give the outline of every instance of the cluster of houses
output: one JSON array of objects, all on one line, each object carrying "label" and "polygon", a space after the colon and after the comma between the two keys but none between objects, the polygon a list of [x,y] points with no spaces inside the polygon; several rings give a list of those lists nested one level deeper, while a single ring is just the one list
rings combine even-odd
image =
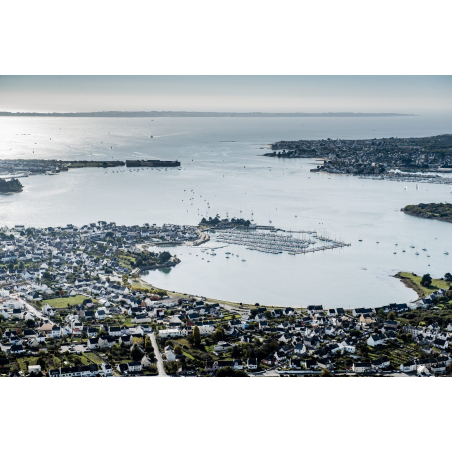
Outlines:
[{"label": "cluster of houses", "polygon": [[402,139],[392,138],[365,140],[345,140],[341,139],[285,141],[278,142],[272,145],[273,152],[266,156],[285,158],[325,158],[322,170],[332,173],[345,174],[373,174],[384,173],[394,169],[418,169],[435,171],[444,168],[451,168],[452,162],[452,155],[445,153],[433,152],[425,148],[426,143],[430,148],[432,144],[441,146],[441,140],[447,140],[450,146],[450,136],[439,137]]},{"label": "cluster of houses", "polygon": [[[304,314],[300,311],[289,308],[268,310],[264,306],[242,311],[240,317],[222,324],[226,339],[219,341],[212,350],[221,358],[215,361],[207,361],[203,370],[207,372],[214,372],[223,367],[231,367],[237,370],[257,370],[261,365],[275,367],[284,371],[319,371],[325,370],[337,371],[336,358],[345,355],[349,356],[353,362],[345,370],[359,374],[386,371],[405,371],[410,368],[403,365],[395,367],[387,356],[380,354],[376,359],[364,361],[359,349],[364,344],[372,348],[381,349],[391,344],[397,343],[397,337],[402,332],[411,333],[415,341],[422,345],[429,344],[430,348],[421,350],[435,355],[432,360],[436,373],[445,371],[452,359],[446,351],[452,332],[452,324],[443,332],[437,324],[424,328],[415,328],[408,326],[401,326],[399,322],[378,316],[379,312],[387,313],[391,312],[402,313],[414,307],[404,303],[372,308],[357,308],[347,312],[343,309],[325,309],[320,305],[309,305]],[[197,325],[202,336],[210,336],[215,330],[215,321],[193,321],[190,316],[191,309],[184,305],[180,307],[183,313],[163,320],[167,327],[159,331],[160,338],[178,338],[191,334],[193,327]],[[259,361],[255,358],[222,360],[221,357],[228,354],[237,343],[250,343],[256,340],[260,341],[271,340],[267,338],[276,339],[278,346],[277,350]],[[193,301],[193,307],[202,308],[203,300]],[[167,353],[171,360],[175,358],[172,353]]]},{"label": "cluster of houses", "polygon": [[[130,269],[120,263],[114,254],[118,251],[139,251],[139,244],[156,242],[177,243],[196,240],[199,236],[196,227],[167,224],[160,227],[146,223],[142,226],[121,226],[103,221],[79,227],[69,224],[65,227],[26,228],[22,225],[17,225],[13,228],[4,227],[0,229],[0,262],[6,265],[8,269],[0,269],[0,285],[27,283],[27,296],[39,298],[41,294],[50,296],[53,292],[44,284],[39,284],[51,267],[53,282],[61,285],[62,290],[75,291],[82,289],[89,291],[93,289],[93,278],[106,277],[114,272],[121,274],[130,274]],[[95,257],[101,248],[102,258]],[[108,242],[108,239],[115,239],[115,242]]]},{"label": "cluster of houses", "polygon": [[[374,308],[324,309],[322,305],[310,305],[305,309],[282,308],[269,310],[265,307],[239,307],[228,313],[217,303],[209,303],[203,298],[170,298],[130,289],[112,280],[129,271],[115,258],[116,245],[110,243],[100,254],[98,245],[105,246],[107,238],[122,237],[121,247],[137,247],[141,238],[163,240],[186,240],[197,235],[195,228],[174,225],[118,226],[114,223],[99,222],[79,227],[71,225],[61,228],[3,228],[0,233],[0,259],[8,268],[0,271],[0,314],[6,321],[20,321],[23,326],[19,333],[16,328],[7,328],[2,334],[0,349],[7,358],[45,351],[49,339],[70,341],[74,346],[65,349],[71,353],[107,351],[116,345],[132,348],[141,339],[152,332],[151,324],[159,324],[158,335],[161,339],[182,338],[192,335],[196,326],[203,338],[211,338],[220,324],[225,336],[215,344],[211,355],[219,358],[206,361],[200,370],[214,373],[223,367],[251,371],[271,367],[288,371],[338,371],[337,358],[346,355],[352,360],[347,370],[358,374],[395,368],[389,358],[380,353],[377,359],[364,361],[360,350],[363,344],[380,350],[396,342],[401,333],[409,334],[428,357],[428,362],[413,357],[413,361],[400,366],[400,370],[428,375],[444,372],[450,362],[449,350],[452,334],[452,324],[445,329],[436,324],[423,327],[403,325],[378,314],[393,312],[402,314],[412,309],[431,308],[444,293],[443,288],[414,303],[391,304]],[[99,367],[91,366],[63,367],[51,370],[53,376],[108,376],[114,371],[133,376],[152,363],[145,355],[140,362],[133,361]],[[277,349],[263,358],[234,359],[231,353],[236,345],[267,342],[276,342]],[[73,296],[82,296],[80,303],[67,309],[52,306],[51,298],[63,295],[70,301]],[[168,362],[179,360],[170,344],[162,352]],[[119,317],[130,319],[131,327],[111,323]],[[23,262],[22,269],[17,270],[17,262]],[[50,268],[54,279],[49,283]],[[30,373],[36,372],[36,366],[31,366]],[[76,347],[83,338],[83,348]],[[8,265],[16,262],[13,271]]]}]

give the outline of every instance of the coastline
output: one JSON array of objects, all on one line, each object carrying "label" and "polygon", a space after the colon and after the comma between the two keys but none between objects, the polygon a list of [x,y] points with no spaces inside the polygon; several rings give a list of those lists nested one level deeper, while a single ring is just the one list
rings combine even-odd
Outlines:
[{"label": "coastline", "polygon": [[[274,309],[279,309],[290,308],[296,311],[306,311],[307,306],[300,306],[296,307],[288,305],[287,306],[261,305],[257,306],[253,304],[222,300],[198,295],[186,294],[163,288],[157,287],[147,282],[140,277],[138,279],[142,286],[144,287],[161,290],[165,290],[171,297],[194,297],[203,298],[208,303],[218,303],[224,307],[233,308],[238,311],[244,311],[249,309],[253,309],[257,307],[262,307]],[[415,291],[419,298],[406,303],[413,303],[419,301],[425,294],[408,278],[400,275],[404,272],[400,272],[391,276],[400,280],[406,287]],[[352,311],[352,308],[342,308],[347,312]],[[324,307],[324,311],[328,309]],[[365,308],[367,306],[360,306]]]},{"label": "coastline", "polygon": [[399,272],[392,276],[393,277],[400,280],[406,287],[413,290],[417,293],[418,297],[414,302],[420,300],[424,295],[424,293],[408,278],[401,275],[404,272]]}]

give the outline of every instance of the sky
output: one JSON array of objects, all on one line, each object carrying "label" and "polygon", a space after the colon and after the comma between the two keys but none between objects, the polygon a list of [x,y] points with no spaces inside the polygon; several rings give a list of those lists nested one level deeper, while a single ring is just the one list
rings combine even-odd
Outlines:
[{"label": "sky", "polygon": [[0,76],[0,111],[47,112],[133,111],[172,110],[195,111],[268,112],[381,112],[420,113],[424,111],[452,111],[452,76],[235,76],[204,76]]}]

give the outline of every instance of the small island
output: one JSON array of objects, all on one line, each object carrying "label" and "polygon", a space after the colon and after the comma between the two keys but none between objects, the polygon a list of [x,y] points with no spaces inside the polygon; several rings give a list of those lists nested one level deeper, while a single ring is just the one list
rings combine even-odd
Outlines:
[{"label": "small island", "polygon": [[218,213],[214,218],[210,217],[207,219],[203,217],[199,225],[202,226],[224,227],[233,227],[238,226],[249,227],[252,221],[241,218],[224,219],[220,219]]},{"label": "small island", "polygon": [[17,193],[22,192],[23,188],[23,186],[18,179],[14,179],[14,178],[8,181],[4,179],[0,178],[0,193],[4,194],[9,193]]},{"label": "small island", "polygon": [[421,203],[417,205],[408,205],[401,209],[401,211],[407,214],[418,217],[423,218],[430,219],[434,219],[447,222],[452,222],[452,203],[431,203],[427,204]]}]

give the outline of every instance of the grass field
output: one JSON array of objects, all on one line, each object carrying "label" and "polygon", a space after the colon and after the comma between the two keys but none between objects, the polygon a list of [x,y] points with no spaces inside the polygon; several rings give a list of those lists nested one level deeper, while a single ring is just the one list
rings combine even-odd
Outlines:
[{"label": "grass field", "polygon": [[437,279],[433,279],[431,285],[427,287],[423,287],[420,283],[422,279],[422,276],[415,276],[411,273],[407,272],[400,272],[395,276],[402,280],[406,286],[411,288],[415,290],[419,296],[428,296],[433,292],[441,288],[448,289],[452,283],[443,280]]},{"label": "grass field", "polygon": [[87,359],[93,363],[97,364],[99,365],[103,363],[103,360],[100,358],[95,354],[90,352],[87,352],[83,354]]},{"label": "grass field", "polygon": [[[83,295],[78,295],[74,296],[66,297],[52,299],[48,300],[43,300],[43,304],[47,303],[56,308],[64,308],[68,306],[68,304],[71,306],[78,304],[80,304],[88,297]],[[94,298],[93,301],[95,301]]]}]

